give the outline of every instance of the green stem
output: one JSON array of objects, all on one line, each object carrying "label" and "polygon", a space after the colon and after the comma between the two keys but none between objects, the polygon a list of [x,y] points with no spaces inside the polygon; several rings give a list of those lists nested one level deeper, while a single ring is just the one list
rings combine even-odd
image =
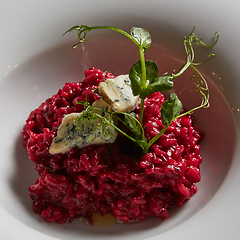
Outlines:
[{"label": "green stem", "polygon": [[[142,125],[139,121],[140,120],[138,120],[135,118],[134,118],[137,123],[138,124],[140,129],[141,129],[143,135],[144,137],[144,129]],[[125,126],[131,130],[131,128],[129,128],[129,127],[123,120],[116,116],[114,117],[116,118],[122,122]],[[116,113],[119,114],[125,115],[129,116],[131,114],[123,112],[118,112]],[[112,112],[111,114],[115,114],[116,112]]]},{"label": "green stem", "polygon": [[131,35],[124,31],[120,29],[110,26],[93,26],[95,27],[90,27],[89,26],[90,30],[101,29],[107,29],[116,31],[124,35],[129,38],[136,44],[138,44],[132,37]]},{"label": "green stem", "polygon": [[[98,117],[108,124],[109,125],[111,126],[116,130],[121,133],[128,138],[134,142],[136,142],[136,140],[124,132],[114,124],[109,121],[104,117],[103,117],[100,115],[96,113],[93,114]],[[100,109],[94,108],[92,109],[94,110],[98,110]]]},{"label": "green stem", "polygon": [[[146,89],[147,84],[146,77],[146,67],[144,53],[143,49],[140,46],[139,48],[140,58],[141,62],[142,74],[141,83],[143,91],[145,89]],[[143,114],[144,108],[144,99],[141,99],[140,112],[139,117],[139,121],[142,125]]]},{"label": "green stem", "polygon": [[143,118],[144,104],[144,99],[141,99],[140,111],[139,116],[139,121],[141,125],[142,123]]},{"label": "green stem", "polygon": [[[71,28],[67,31],[63,34],[65,34],[74,30],[77,30],[78,32],[79,43],[75,44],[74,47],[75,47],[80,43],[82,44],[85,40],[85,38],[87,34],[87,32],[89,32],[92,30],[102,29],[106,29],[113,30],[122,34],[127,37],[135,43],[138,47],[140,55],[141,64],[142,72],[142,76],[141,80],[142,90],[146,89],[147,84],[146,77],[146,68],[144,54],[144,50],[134,38],[128,33],[120,29],[110,26],[96,26],[90,27],[86,25],[78,25]],[[141,99],[140,115],[139,118],[140,123],[142,123],[143,114],[144,106],[144,99]]]},{"label": "green stem", "polygon": [[85,37],[87,33],[88,32],[92,30],[103,29],[107,29],[116,31],[122,34],[130,39],[137,45],[138,45],[137,41],[134,39],[133,39],[131,35],[124,31],[120,29],[110,26],[96,26],[90,27],[86,25],[79,25],[71,28],[63,34],[66,34],[68,32],[72,32],[70,31],[77,30],[78,32],[78,38],[79,38],[81,43],[85,41]]},{"label": "green stem", "polygon": [[148,144],[148,148],[150,148],[150,147],[154,142],[158,140],[167,129],[169,125],[165,126],[161,129],[161,130],[155,137],[150,140]]},{"label": "green stem", "polygon": [[185,38],[183,42],[184,43],[184,47],[187,55],[187,60],[185,64],[183,66],[178,72],[179,73],[174,74],[173,77],[175,78],[183,74],[183,72],[187,70],[188,68],[192,63],[194,59],[194,51],[192,45],[192,39],[187,39]]},{"label": "green stem", "polygon": [[143,49],[140,47],[139,48],[140,58],[141,62],[142,74],[141,83],[143,90],[145,89],[147,84],[146,79],[146,66],[145,62],[144,53]]},{"label": "green stem", "polygon": [[[190,114],[197,110],[202,108],[206,108],[209,107],[210,103],[209,102],[209,90],[208,85],[204,77],[203,76],[194,66],[190,65],[190,66],[193,70],[197,72],[197,74],[201,77],[202,81],[203,82],[205,86],[204,87],[200,87],[198,84],[197,88],[198,86],[198,91],[201,93],[202,97],[202,101],[201,105],[198,106],[188,111],[181,114],[174,118],[175,119],[182,117],[182,116]],[[206,93],[203,93],[203,91],[206,91]]]}]

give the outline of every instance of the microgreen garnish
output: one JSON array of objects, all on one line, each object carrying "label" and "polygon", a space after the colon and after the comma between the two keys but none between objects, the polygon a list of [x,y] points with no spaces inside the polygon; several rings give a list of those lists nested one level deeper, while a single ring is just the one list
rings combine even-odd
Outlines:
[{"label": "microgreen garnish", "polygon": [[[117,113],[114,112],[110,113],[112,120],[108,120],[102,116],[91,111],[96,110],[92,106],[82,103],[80,104],[85,104],[85,113],[82,115],[86,118],[94,119],[97,117],[102,119],[103,129],[111,126],[136,143],[143,149],[143,154],[147,153],[150,147],[166,130],[173,120],[191,113],[198,109],[209,107],[209,91],[207,82],[201,73],[195,67],[213,58],[216,54],[210,54],[207,59],[199,63],[194,63],[194,51],[193,44],[199,44],[207,48],[212,47],[216,44],[219,38],[219,34],[217,31],[214,36],[216,41],[211,45],[206,44],[194,34],[194,29],[189,35],[184,38],[183,42],[187,57],[186,62],[180,70],[176,73],[174,72],[170,74],[167,73],[159,77],[158,74],[158,65],[153,61],[149,60],[145,60],[144,54],[147,51],[151,44],[151,37],[149,32],[143,28],[135,27],[131,29],[130,34],[120,29],[109,26],[96,26],[92,27],[84,25],[78,25],[71,28],[64,33],[65,34],[77,29],[79,41],[72,47],[77,47],[80,43],[83,47],[87,33],[93,30],[100,29],[107,29],[116,31],[126,36],[136,44],[138,48],[140,56],[140,60],[133,64],[130,70],[129,75],[132,91],[134,96],[139,96],[141,100],[139,119],[137,119],[134,113]],[[195,83],[196,89],[202,96],[202,100],[200,105],[192,109],[182,113],[183,108],[182,104],[178,97],[175,93],[171,94],[170,98],[162,104],[161,113],[163,128],[157,135],[148,142],[145,138],[144,132],[144,128],[142,125],[144,106],[144,100],[150,95],[159,91],[168,91],[172,89],[174,84],[174,79],[183,74],[189,67],[193,69],[194,73],[193,75],[198,74],[202,78],[200,82]],[[130,135],[124,132],[114,124],[113,118],[121,122],[131,130],[132,134]],[[117,116],[123,114],[124,116],[124,120]],[[107,131],[105,131],[104,135],[107,135]]]}]

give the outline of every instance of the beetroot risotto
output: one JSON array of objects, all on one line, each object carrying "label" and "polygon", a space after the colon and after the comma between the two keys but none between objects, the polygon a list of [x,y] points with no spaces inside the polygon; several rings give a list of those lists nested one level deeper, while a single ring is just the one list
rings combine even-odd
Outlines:
[{"label": "beetroot risotto", "polygon": [[[153,144],[147,154],[140,158],[131,153],[133,146],[125,137],[119,134],[115,143],[88,146],[81,149],[74,148],[63,154],[51,155],[48,150],[64,115],[74,112],[79,112],[83,111],[83,105],[74,102],[85,100],[88,92],[87,100],[91,103],[99,99],[98,95],[92,92],[88,93],[90,89],[96,88],[103,79],[103,72],[98,69],[91,68],[85,72],[85,78],[83,82],[75,83],[68,83],[54,95],[43,103],[36,110],[32,111],[22,132],[23,142],[29,153],[29,158],[33,161],[40,176],[34,185],[29,187],[30,195],[33,201],[33,210],[49,222],[55,221],[61,223],[83,216],[92,224],[91,215],[98,212],[103,216],[110,214],[124,222],[139,220],[143,220],[150,216],[154,216],[163,220],[169,217],[168,208],[175,205],[179,207],[197,191],[195,184],[201,180],[199,166],[202,161],[199,151],[200,147],[197,143],[201,137],[197,127],[192,126],[192,117],[187,115],[173,121],[158,141]],[[146,138],[150,139],[157,135],[163,126],[160,114],[161,106],[165,100],[163,95],[158,92],[151,95],[145,100],[144,107],[143,125],[146,127],[145,132]],[[115,78],[112,74],[106,72],[106,78]],[[137,116],[139,112],[139,105],[134,110]]]},{"label": "beetroot risotto", "polygon": [[[192,124],[192,111],[209,106],[209,90],[206,80],[196,68],[200,63],[194,63],[194,55],[193,44],[200,44],[206,47],[212,47],[207,45],[192,32],[183,41],[187,57],[187,61],[179,71],[158,76],[158,67],[156,63],[149,60],[145,60],[144,55],[151,43],[151,37],[148,31],[134,26],[129,34],[117,28],[106,26],[100,26],[90,27],[83,24],[70,28],[67,33],[77,29],[79,41],[74,47],[83,43],[88,32],[95,29],[109,29],[122,33],[137,45],[140,55],[140,60],[133,64],[128,74],[115,77],[110,73],[93,68],[85,71],[85,78],[82,82],[74,83],[66,83],[63,88],[33,111],[28,118],[22,132],[23,144],[28,150],[30,160],[34,162],[39,175],[34,185],[29,187],[30,196],[33,201],[33,210],[48,222],[63,223],[67,221],[72,221],[76,218],[86,219],[89,224],[93,224],[92,216],[97,213],[103,216],[111,215],[122,222],[126,223],[130,221],[142,221],[151,216],[164,220],[169,217],[169,208],[173,206],[181,207],[185,201],[190,199],[197,191],[196,183],[201,180],[199,165],[202,161],[198,143],[202,135],[199,129]],[[172,90],[175,78],[183,74],[189,66],[201,80],[195,83],[196,91],[201,94],[202,100],[199,106],[187,111],[183,110],[182,104],[176,93],[172,93],[167,101],[161,92]],[[213,47],[220,36],[216,32]],[[211,54],[205,62],[215,55]]]}]

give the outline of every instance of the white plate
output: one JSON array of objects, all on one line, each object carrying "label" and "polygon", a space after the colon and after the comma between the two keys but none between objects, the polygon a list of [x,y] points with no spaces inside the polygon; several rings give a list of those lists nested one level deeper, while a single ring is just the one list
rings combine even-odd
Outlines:
[{"label": "white plate", "polygon": [[[240,34],[238,30],[240,19],[238,11],[240,2],[232,0],[225,1],[208,0],[196,1],[188,0],[136,1],[122,0],[117,2],[105,0],[100,1],[64,0],[39,1],[25,0],[19,1],[14,0],[1,3],[0,28],[1,32],[0,59],[0,75],[1,137],[0,141],[1,151],[0,180],[0,239],[39,239],[43,240],[62,239],[121,239],[125,237],[129,239],[183,239],[188,240],[207,239],[238,239],[239,231],[240,198],[239,127],[240,112],[239,49]],[[63,37],[62,33],[70,27],[77,24],[117,26],[129,31],[132,26],[140,26],[146,28],[152,35],[154,44],[148,55],[159,63],[169,56],[161,54],[165,48],[171,54],[171,58],[177,67],[177,59],[184,60],[184,54],[181,41],[196,25],[196,33],[210,43],[215,30],[220,31],[220,41],[212,51],[218,56],[200,69],[209,80],[211,91],[211,107],[207,110],[196,112],[195,117],[197,123],[206,134],[202,147],[203,162],[201,166],[202,180],[198,185],[199,191],[183,208],[172,211],[170,218],[162,223],[152,219],[143,223],[120,225],[105,229],[87,226],[76,221],[72,224],[59,225],[46,223],[31,210],[31,201],[28,195],[28,186],[32,184],[37,177],[33,165],[28,159],[26,151],[21,145],[20,131],[30,111],[39,106],[40,103],[53,94],[67,81],[77,81],[82,79],[84,70],[92,66],[112,71],[116,75],[127,71],[133,60],[137,60],[137,50],[123,37],[112,33],[97,31],[92,35],[92,42],[86,43],[84,52],[80,49],[74,50],[69,46],[77,40],[75,32]],[[191,103],[183,96],[190,89],[184,88],[181,94],[186,108]],[[172,66],[164,66],[164,70],[170,71]],[[178,83],[177,92],[182,85]]]}]

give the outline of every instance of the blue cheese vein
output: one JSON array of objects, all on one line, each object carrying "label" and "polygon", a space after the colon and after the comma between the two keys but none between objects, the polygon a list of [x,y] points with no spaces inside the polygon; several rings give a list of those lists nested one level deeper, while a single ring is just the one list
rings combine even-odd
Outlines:
[{"label": "blue cheese vein", "polygon": [[130,112],[134,110],[139,101],[139,97],[133,95],[131,87],[131,82],[129,78],[129,75],[125,74],[127,75],[120,75],[115,78],[111,79],[106,79],[106,81],[100,83],[97,89],[97,92],[106,103],[111,107],[113,111],[118,112]]},{"label": "blue cheese vein", "polygon": [[[67,114],[62,120],[62,122],[57,132],[57,136],[53,140],[49,150],[50,154],[64,153],[68,151],[72,148],[82,148],[89,145],[97,144],[112,143],[116,140],[117,134],[116,130],[112,126],[107,126],[108,135],[104,136],[101,128],[102,124],[102,120],[100,118],[96,118],[92,123],[89,119],[84,122],[78,121],[78,127],[74,124],[74,120],[81,116],[83,112],[80,113],[75,113]],[[101,99],[95,102],[91,105],[95,108],[103,109],[110,112],[111,110],[107,103]],[[94,113],[98,113],[100,115],[104,114],[104,116],[107,120],[111,120],[109,113],[105,113],[100,110],[93,110]],[[100,126],[100,128],[97,127]]]}]

